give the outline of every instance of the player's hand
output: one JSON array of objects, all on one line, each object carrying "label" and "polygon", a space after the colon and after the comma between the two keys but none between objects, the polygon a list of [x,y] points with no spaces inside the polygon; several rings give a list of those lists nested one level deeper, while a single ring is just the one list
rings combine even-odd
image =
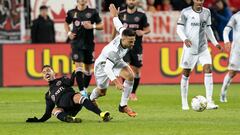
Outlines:
[{"label": "player's hand", "polygon": [[118,17],[119,10],[121,8],[118,8],[118,11],[116,8],[114,4],[110,4],[109,8],[111,16],[114,17]]},{"label": "player's hand", "polygon": [[68,36],[72,41],[76,36],[76,34],[71,32],[70,33],[69,31]]},{"label": "player's hand", "polygon": [[185,44],[188,48],[192,46],[192,42],[188,39],[187,38],[184,42]]},{"label": "player's hand", "polygon": [[137,37],[138,36],[143,36],[144,35],[144,31],[140,30],[136,30]]},{"label": "player's hand", "polygon": [[228,52],[230,52],[231,48],[231,44],[232,43],[228,42],[224,44],[225,50]]},{"label": "player's hand", "polygon": [[124,88],[121,82],[120,83],[118,79],[116,79],[112,81],[115,85],[116,88],[120,90],[123,90]]},{"label": "player's hand", "polygon": [[222,52],[224,51],[224,48],[220,45],[219,44],[215,46]]},{"label": "player's hand", "polygon": [[90,21],[86,21],[84,22],[83,23],[83,27],[86,29],[93,29],[93,23],[92,25]]},{"label": "player's hand", "polygon": [[25,121],[28,122],[40,122],[38,118],[36,117],[32,117],[34,118],[29,118]]}]

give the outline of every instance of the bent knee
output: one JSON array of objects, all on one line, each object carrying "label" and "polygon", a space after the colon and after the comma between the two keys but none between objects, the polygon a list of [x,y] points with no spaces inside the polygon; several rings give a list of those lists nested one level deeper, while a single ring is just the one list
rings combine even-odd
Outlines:
[{"label": "bent knee", "polygon": [[56,116],[60,113],[65,111],[61,108],[54,108],[52,111],[52,115]]},{"label": "bent knee", "polygon": [[105,96],[106,94],[106,90],[108,89],[100,89],[99,92],[99,96]]}]

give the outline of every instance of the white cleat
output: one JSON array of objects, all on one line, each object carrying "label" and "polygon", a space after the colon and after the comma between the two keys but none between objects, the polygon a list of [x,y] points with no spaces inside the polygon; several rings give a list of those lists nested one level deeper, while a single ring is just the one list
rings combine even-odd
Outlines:
[{"label": "white cleat", "polygon": [[220,95],[220,102],[224,103],[228,102],[227,101],[226,95],[222,95],[224,94]]},{"label": "white cleat", "polygon": [[185,111],[189,110],[189,106],[187,105],[183,105],[182,108],[183,111]]},{"label": "white cleat", "polygon": [[206,109],[209,110],[218,109],[220,107],[218,105],[214,104],[213,100],[212,102],[208,102],[207,105]]}]

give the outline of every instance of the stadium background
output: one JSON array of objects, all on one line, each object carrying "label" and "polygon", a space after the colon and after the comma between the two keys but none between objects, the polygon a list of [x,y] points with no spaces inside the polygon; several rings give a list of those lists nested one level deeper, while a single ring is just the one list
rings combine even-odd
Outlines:
[{"label": "stadium background", "polygon": [[[1,45],[0,49],[1,55],[1,69],[0,78],[2,86],[37,86],[46,84],[41,79],[41,75],[40,71],[43,64],[48,64],[52,65],[58,76],[64,74],[69,75],[72,71],[74,66],[70,58],[70,48],[69,44],[65,44],[66,38],[67,37],[63,27],[64,20],[68,9],[73,8],[76,4],[74,0],[71,1],[67,0],[51,0],[4,0],[12,3],[10,10],[16,9],[18,14],[17,17],[10,16],[0,27],[1,39]],[[148,20],[150,24],[151,33],[145,36],[144,37],[144,50],[143,54],[144,63],[141,84],[178,84],[180,81],[180,76],[182,69],[178,67],[182,49],[182,44],[176,33],[176,22],[180,13],[179,11],[159,11],[161,12],[153,13],[147,12]],[[29,40],[30,38],[30,22],[39,15],[39,7],[46,4],[49,8],[49,15],[55,22],[56,37],[57,43],[55,44],[31,44]],[[227,70],[227,61],[229,56],[226,52],[219,53],[214,47],[210,45],[211,52],[213,56],[214,82],[217,83],[221,83]],[[112,24],[108,12],[101,12],[101,16],[104,24],[104,30],[95,32],[96,49],[95,54],[96,58],[105,44],[106,45],[111,39]],[[202,83],[203,81],[201,72],[203,67],[199,66],[193,71],[194,77],[191,78],[190,83]],[[233,82],[240,82],[240,78],[238,75]],[[27,8],[23,8],[29,5],[31,11]],[[94,84],[94,78],[91,83]]]}]

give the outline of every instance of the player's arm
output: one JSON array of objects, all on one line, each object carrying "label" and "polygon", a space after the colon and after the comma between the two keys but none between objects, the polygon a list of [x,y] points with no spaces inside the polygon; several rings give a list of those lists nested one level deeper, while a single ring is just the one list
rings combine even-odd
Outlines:
[{"label": "player's arm", "polygon": [[212,44],[218,48],[219,50],[223,51],[223,49],[219,43],[217,41],[212,30],[211,25],[211,14],[209,10],[209,15],[207,20],[206,33],[209,39],[212,43]]},{"label": "player's arm", "polygon": [[52,111],[55,106],[54,102],[50,99],[46,97],[46,109],[44,114],[39,120],[37,117],[29,118],[25,121],[28,122],[44,122],[48,120],[50,118],[51,118]]},{"label": "player's arm", "polygon": [[191,47],[192,44],[190,40],[186,38],[188,37],[186,36],[185,31],[185,24],[187,19],[185,15],[184,14],[184,9],[181,13],[177,23],[177,30],[176,31],[181,40],[184,42],[187,47]]},{"label": "player's arm", "polygon": [[117,33],[116,29],[112,29],[112,38],[111,36],[112,40],[116,37]]},{"label": "player's arm", "polygon": [[76,76],[75,71],[74,71],[71,76],[71,78],[65,77],[67,76],[63,77],[63,82],[66,86],[70,86],[70,87],[74,85],[74,81]]},{"label": "player's arm", "polygon": [[125,28],[124,28],[122,23],[119,19],[118,16],[118,12],[119,12],[114,5],[115,4],[110,4],[109,8],[111,16],[113,17],[113,23],[115,28],[118,33],[119,31],[120,36],[121,34]]},{"label": "player's arm", "polygon": [[136,30],[136,34],[139,36],[142,36],[151,32],[148,21],[147,22],[147,18],[145,14],[144,14],[142,18],[141,24],[142,22],[143,26],[143,30]]},{"label": "player's arm", "polygon": [[231,30],[232,30],[236,23],[236,19],[235,21],[234,17],[233,15],[224,29],[223,33],[223,37],[226,51],[229,52],[231,49],[231,44],[229,38],[229,34]]},{"label": "player's arm", "polygon": [[76,33],[72,33],[70,27],[70,25],[73,21],[72,14],[70,10],[69,12],[68,10],[67,15],[65,19],[64,28],[68,36],[71,40],[75,38],[76,37]]},{"label": "player's arm", "polygon": [[104,71],[107,75],[110,80],[114,83],[117,88],[117,89],[122,90],[123,90],[123,86],[118,80],[113,71],[113,68],[115,64],[121,60],[118,54],[117,53],[112,51],[112,53],[111,51],[108,55],[104,69]]}]

